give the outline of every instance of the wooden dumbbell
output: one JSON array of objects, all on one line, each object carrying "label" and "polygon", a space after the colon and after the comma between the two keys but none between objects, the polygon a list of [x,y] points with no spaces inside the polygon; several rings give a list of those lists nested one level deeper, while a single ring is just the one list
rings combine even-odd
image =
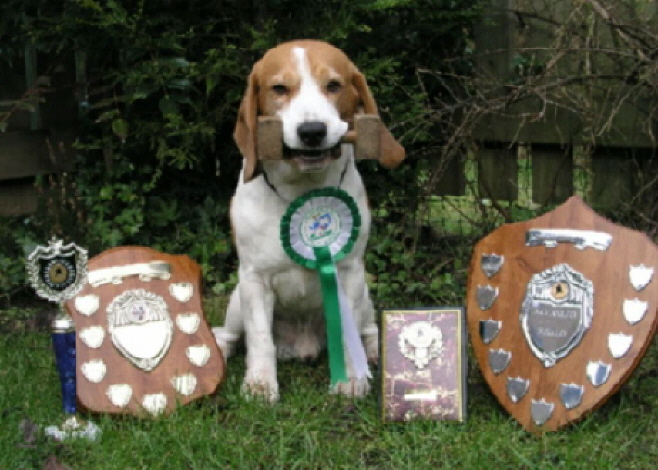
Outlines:
[{"label": "wooden dumbbell", "polygon": [[[354,145],[354,154],[356,159],[379,159],[380,147],[380,131],[381,121],[379,116],[370,114],[361,114],[356,116],[348,131],[341,139],[341,143],[348,143]],[[257,143],[257,153],[260,160],[278,160],[283,158],[283,138],[282,123],[280,117],[262,116],[258,118]]]}]

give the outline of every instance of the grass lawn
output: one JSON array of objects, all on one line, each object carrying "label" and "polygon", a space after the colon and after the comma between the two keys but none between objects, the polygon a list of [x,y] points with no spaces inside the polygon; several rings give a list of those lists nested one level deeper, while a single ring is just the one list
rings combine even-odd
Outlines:
[{"label": "grass lawn", "polygon": [[222,468],[251,469],[438,469],[653,469],[658,467],[658,347],[655,340],[647,355],[628,383],[600,409],[582,421],[562,431],[536,436],[526,433],[498,404],[472,363],[469,372],[467,421],[463,424],[443,422],[380,423],[377,392],[361,400],[351,400],[327,394],[328,370],[325,359],[313,365],[292,362],[280,364],[281,402],[274,406],[244,400],[239,393],[243,371],[243,355],[229,359],[227,379],[216,395],[198,401],[164,418],[140,420],[130,417],[90,416],[103,430],[101,441],[56,443],[46,438],[39,428],[62,421],[59,386],[49,335],[44,321],[33,321],[39,310],[14,309],[0,313],[0,469],[218,469]]}]

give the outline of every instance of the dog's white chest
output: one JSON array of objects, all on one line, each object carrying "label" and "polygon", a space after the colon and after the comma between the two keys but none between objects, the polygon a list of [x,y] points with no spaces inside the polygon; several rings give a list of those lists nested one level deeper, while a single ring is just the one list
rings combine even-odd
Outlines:
[{"label": "dog's white chest", "polygon": [[315,271],[291,265],[290,269],[281,272],[274,275],[272,279],[272,285],[276,300],[275,303],[275,309],[284,317],[293,316],[322,308],[322,299],[319,278],[319,274]]}]

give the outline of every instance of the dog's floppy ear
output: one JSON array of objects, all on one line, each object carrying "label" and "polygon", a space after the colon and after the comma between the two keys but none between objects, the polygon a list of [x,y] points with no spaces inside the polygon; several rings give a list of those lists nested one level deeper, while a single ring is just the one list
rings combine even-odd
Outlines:
[{"label": "dog's floppy ear", "polygon": [[249,182],[253,177],[255,172],[258,157],[256,153],[257,145],[257,126],[258,104],[258,90],[257,71],[258,63],[253,68],[248,80],[247,88],[239,109],[238,116],[233,136],[236,143],[244,159],[243,172],[244,183]]},{"label": "dog's floppy ear", "polygon": [[[405,157],[405,150],[397,141],[386,127],[382,123],[380,134],[380,153],[379,162],[386,168],[391,169],[397,167]],[[372,114],[379,115],[376,103],[368,86],[364,75],[355,68],[353,79],[353,84],[359,95],[363,109],[366,114]]]}]

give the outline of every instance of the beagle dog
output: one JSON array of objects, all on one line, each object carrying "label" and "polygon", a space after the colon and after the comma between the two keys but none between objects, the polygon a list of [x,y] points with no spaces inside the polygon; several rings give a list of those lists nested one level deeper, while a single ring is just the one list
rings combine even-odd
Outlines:
[{"label": "beagle dog", "polygon": [[[359,236],[350,254],[337,263],[338,276],[369,360],[376,361],[378,356],[378,329],[366,282],[363,256],[370,228],[370,217],[364,185],[355,165],[352,146],[339,141],[348,129],[348,121],[358,113],[378,114],[377,107],[363,75],[343,52],[327,43],[313,40],[300,40],[284,43],[270,50],[253,67],[239,110],[234,139],[243,157],[241,176],[230,207],[230,217],[239,260],[238,283],[230,298],[224,326],[212,329],[225,358],[230,356],[237,341],[244,335],[246,348],[246,373],[243,384],[243,393],[260,396],[271,402],[278,401],[277,358],[315,358],[325,346],[326,338],[322,297],[318,273],[295,264],[284,251],[279,236],[280,221],[291,201],[313,189],[336,186],[347,192],[356,201],[362,220]],[[284,146],[287,158],[280,160],[258,160],[256,138],[258,116],[279,116],[282,120]],[[405,158],[405,150],[382,124],[380,139],[380,164],[393,169]],[[369,391],[368,377],[357,377],[346,353],[348,382],[338,384],[332,392],[361,397]]]}]

